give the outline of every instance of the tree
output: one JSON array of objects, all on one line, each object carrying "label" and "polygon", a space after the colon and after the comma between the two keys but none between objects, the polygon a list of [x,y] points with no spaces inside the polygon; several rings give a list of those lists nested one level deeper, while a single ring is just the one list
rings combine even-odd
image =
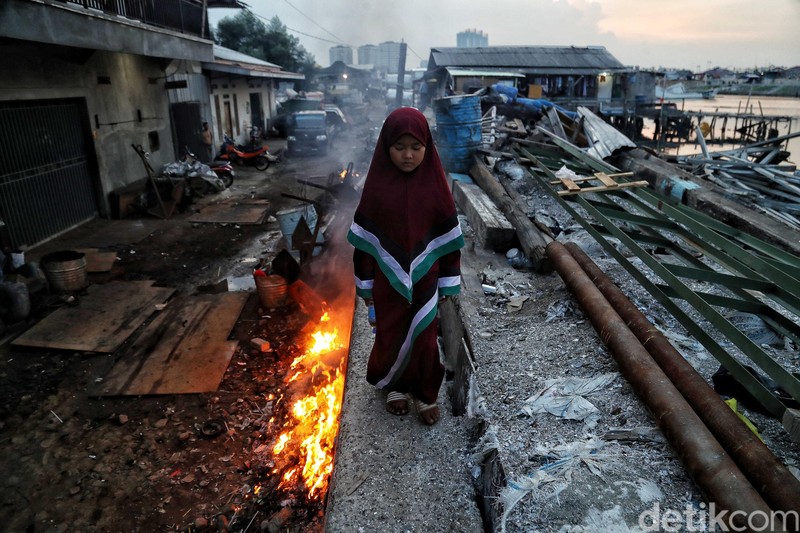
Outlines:
[{"label": "tree", "polygon": [[225,17],[218,23],[214,38],[215,42],[220,45],[260,59],[268,60],[264,57],[263,46],[267,32],[266,25],[248,10],[242,10],[233,17]]},{"label": "tree", "polygon": [[287,29],[276,15],[270,20],[268,25],[264,23],[248,10],[243,10],[232,17],[225,17],[218,23],[214,38],[217,44],[278,65],[287,71],[304,73],[309,80],[316,66],[314,57],[308,53],[300,43],[298,38],[289,34]]}]

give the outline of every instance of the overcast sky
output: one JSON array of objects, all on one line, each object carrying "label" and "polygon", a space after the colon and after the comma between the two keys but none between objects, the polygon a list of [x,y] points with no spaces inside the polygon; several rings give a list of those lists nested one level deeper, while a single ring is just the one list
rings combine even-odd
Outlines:
[{"label": "overcast sky", "polygon": [[[432,47],[456,46],[456,34],[467,29],[477,29],[488,35],[489,45],[548,45],[603,46],[625,66],[681,68],[701,70],[717,67],[744,69],[771,66],[791,67],[800,65],[800,0],[520,0],[244,0],[255,14],[267,21],[276,15],[322,67],[330,65],[328,49],[337,44],[352,45],[356,62],[358,46],[389,41],[406,42],[409,48],[407,67],[418,67],[421,60],[427,60]],[[224,16],[234,16],[238,10],[209,9],[212,26]]]}]

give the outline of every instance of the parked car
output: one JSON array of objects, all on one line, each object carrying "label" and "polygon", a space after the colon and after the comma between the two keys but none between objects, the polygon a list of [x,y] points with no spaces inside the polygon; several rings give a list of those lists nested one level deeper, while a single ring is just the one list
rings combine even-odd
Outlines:
[{"label": "parked car", "polygon": [[316,111],[302,111],[291,114],[287,124],[287,148],[290,155],[298,153],[313,153],[326,154],[331,147],[335,133],[335,127],[329,122],[327,112],[323,110]]},{"label": "parked car", "polygon": [[322,100],[307,98],[297,97],[278,104],[276,116],[272,119],[272,128],[274,128],[279,136],[284,137],[288,134],[288,123],[290,118],[293,113],[306,110],[319,110],[323,108]]},{"label": "parked car", "polygon": [[328,116],[328,121],[334,128],[337,134],[348,127],[349,123],[343,111],[338,106],[330,104],[325,104],[324,109]]}]

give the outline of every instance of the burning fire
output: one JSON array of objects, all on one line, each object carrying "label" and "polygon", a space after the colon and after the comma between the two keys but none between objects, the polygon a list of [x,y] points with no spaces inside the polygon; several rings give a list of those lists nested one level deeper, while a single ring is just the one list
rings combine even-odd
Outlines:
[{"label": "burning fire", "polygon": [[285,431],[279,436],[273,448],[273,455],[281,455],[286,449],[299,450],[299,463],[284,472],[280,487],[290,487],[302,478],[309,499],[320,499],[325,492],[333,466],[333,455],[334,441],[338,431],[344,384],[344,375],[340,359],[333,366],[325,356],[343,347],[337,340],[337,329],[325,330],[324,326],[329,325],[330,317],[326,312],[320,322],[320,328],[311,335],[305,352],[293,361],[291,367],[294,372],[288,382],[308,379],[311,383],[311,391],[301,398],[295,401],[291,408],[291,419],[284,424]]}]

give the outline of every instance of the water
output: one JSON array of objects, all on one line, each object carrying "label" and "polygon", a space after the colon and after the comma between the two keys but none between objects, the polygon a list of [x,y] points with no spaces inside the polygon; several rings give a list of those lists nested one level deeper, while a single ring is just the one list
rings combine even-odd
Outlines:
[{"label": "water", "polygon": [[[800,98],[738,95],[718,95],[714,98],[708,100],[704,99],[676,101],[677,109],[685,111],[698,111],[728,113],[732,114],[749,112],[756,115],[792,117],[791,123],[781,122],[779,135],[783,135],[800,131]],[[800,136],[789,140],[787,149],[791,154],[789,160],[795,163],[800,162]],[[676,152],[682,155],[694,154],[700,151],[699,147],[695,144],[686,144]],[[709,145],[709,151],[718,151],[730,148],[723,145]]]}]

